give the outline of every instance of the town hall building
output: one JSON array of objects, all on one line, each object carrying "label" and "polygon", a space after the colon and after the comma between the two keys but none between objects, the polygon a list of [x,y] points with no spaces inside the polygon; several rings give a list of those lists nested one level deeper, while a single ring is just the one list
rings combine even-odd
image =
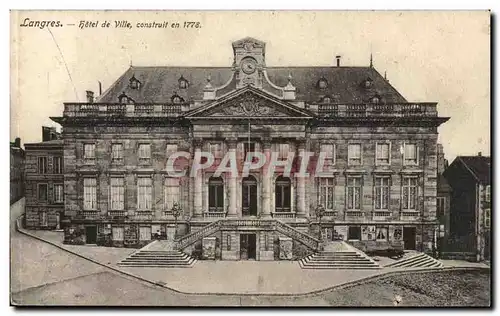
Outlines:
[{"label": "town hall building", "polygon": [[[408,102],[373,66],[343,66],[339,55],[333,66],[306,66],[274,67],[266,64],[266,43],[252,38],[232,42],[233,64],[226,67],[148,67],[132,66],[97,98],[89,90],[86,103],[65,103],[62,116],[51,118],[63,126],[64,176],[64,213],[65,243],[133,247],[139,247],[157,239],[172,240],[179,249],[196,256],[211,241],[215,258],[226,260],[252,259],[259,260],[289,259],[318,250],[324,241],[342,239],[361,249],[392,246],[431,252],[439,223],[436,219],[438,126],[449,119],[438,116],[436,102]],[[276,152],[279,160],[286,160],[289,153],[295,153],[294,170],[301,162],[299,155],[305,152],[324,153],[327,170],[304,177],[288,175],[279,167],[271,174],[259,169],[251,170],[247,176],[231,177],[227,174],[215,175],[215,167],[227,152],[234,152],[240,162],[253,151],[265,153]],[[167,168],[167,158],[179,151],[191,153],[184,165],[189,169],[196,152],[211,152],[216,165],[199,171],[195,176],[172,177]],[[285,259],[276,254],[279,247],[285,248]],[[183,168],[181,160],[172,168]]]}]

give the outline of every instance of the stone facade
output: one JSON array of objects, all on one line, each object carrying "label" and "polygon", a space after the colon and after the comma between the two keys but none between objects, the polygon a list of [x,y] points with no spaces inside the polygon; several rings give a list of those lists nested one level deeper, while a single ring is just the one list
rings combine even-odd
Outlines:
[{"label": "stone facade", "polygon": [[10,142],[10,202],[11,204],[17,201],[24,196],[25,192],[24,191],[25,183],[24,170],[25,152],[23,148],[21,148],[21,138],[16,138],[14,142]]},{"label": "stone facade", "polygon": [[[280,237],[290,237],[296,243],[308,246],[307,237],[315,229],[322,232],[327,239],[339,234],[346,240],[366,247],[396,244],[409,248],[430,251],[436,226],[437,164],[437,127],[448,119],[438,117],[435,103],[409,103],[372,67],[324,67],[272,68],[265,65],[265,44],[250,38],[233,43],[235,66],[227,68],[132,68],[95,101],[91,95],[87,103],[66,103],[63,116],[52,119],[63,125],[65,176],[65,213],[72,228],[84,226],[87,242],[103,239],[100,227],[149,226],[153,235],[159,226],[171,225],[186,227],[177,237],[201,231],[199,240],[184,247],[185,252],[202,252],[201,238],[215,236],[218,241],[214,256],[227,260],[238,260],[244,256],[258,260],[272,260],[277,257]],[[303,160],[294,159],[292,176],[283,176],[284,168],[279,166],[271,175],[264,167],[250,171],[251,177],[232,177],[226,172],[216,178],[216,166],[199,171],[195,177],[184,176],[172,181],[167,164],[168,157],[175,151],[188,152],[185,166],[190,166],[198,151],[214,152],[216,163],[229,151],[235,154],[241,171],[246,151],[258,151],[270,158],[271,152],[311,153],[316,157],[327,148],[329,169],[320,175],[314,173],[316,160],[310,160],[311,174],[306,178],[294,176]],[[213,233],[209,225],[227,219],[241,219],[218,229]],[[122,235],[118,228],[111,236],[112,244],[119,246]],[[314,212],[321,203],[327,208],[320,221]],[[373,239],[361,233],[367,226],[374,230]],[[182,211],[174,217],[172,203],[177,203]],[[291,245],[289,258],[297,247]],[[142,228],[142,240],[147,230]],[[159,87],[151,90],[154,82]]]},{"label": "stone facade", "polygon": [[25,224],[27,228],[36,229],[61,229],[64,216],[64,192],[65,190],[63,156],[63,145],[62,140],[54,139],[36,143],[25,144],[26,157],[25,160],[25,176],[26,180],[25,193],[26,198],[25,205]]}]

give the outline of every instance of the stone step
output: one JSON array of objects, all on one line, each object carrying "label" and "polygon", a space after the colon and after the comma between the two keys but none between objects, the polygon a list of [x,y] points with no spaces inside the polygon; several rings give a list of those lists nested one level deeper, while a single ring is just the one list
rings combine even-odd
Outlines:
[{"label": "stone step", "polygon": [[359,255],[351,255],[347,256],[343,255],[332,255],[316,254],[315,257],[322,258],[346,258],[350,259],[363,258],[363,256]]},{"label": "stone step", "polygon": [[148,265],[161,265],[165,266],[174,265],[188,265],[196,261],[195,260],[194,258],[190,258],[185,260],[167,261],[145,261],[141,260],[127,259],[119,263],[119,265],[128,265],[133,264]]},{"label": "stone step", "polygon": [[309,261],[305,260],[305,264],[306,263],[310,265],[330,265],[343,264],[362,265],[373,265],[374,263],[368,260],[369,261],[339,261]]},{"label": "stone step", "polygon": [[387,266],[390,267],[398,268],[419,267],[442,267],[443,265],[440,261],[433,258],[423,253],[422,253],[415,256],[408,258],[399,260],[396,262],[389,265]]},{"label": "stone step", "polygon": [[180,254],[182,253],[169,255],[151,254],[143,254],[137,253],[139,254],[135,254],[131,255],[131,257],[135,257],[152,258],[164,258],[162,257],[169,258],[179,258],[187,256],[186,254]]},{"label": "stone step", "polygon": [[420,254],[409,258],[403,259],[401,259],[389,265],[393,267],[406,266],[410,265],[423,259],[425,259],[425,255],[424,254]]},{"label": "stone step", "polygon": [[179,258],[146,258],[134,257],[130,257],[124,260],[127,261],[138,261],[151,262],[166,261],[164,262],[173,261],[184,261],[189,260],[189,257]]},{"label": "stone step", "polygon": [[373,264],[356,265],[351,263],[341,264],[335,264],[331,263],[327,265],[320,265],[304,263],[301,259],[299,262],[300,267],[306,269],[379,269],[381,268],[377,265],[372,263]]}]

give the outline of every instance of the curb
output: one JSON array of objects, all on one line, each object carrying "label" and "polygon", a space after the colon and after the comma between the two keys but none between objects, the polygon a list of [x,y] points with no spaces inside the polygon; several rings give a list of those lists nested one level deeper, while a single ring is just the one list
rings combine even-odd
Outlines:
[{"label": "curb", "polygon": [[160,288],[167,289],[180,294],[191,296],[248,296],[271,297],[301,297],[314,295],[334,290],[347,288],[367,283],[375,280],[387,278],[396,275],[420,274],[447,271],[464,271],[487,270],[491,269],[487,267],[452,267],[430,268],[423,268],[416,270],[400,270],[385,272],[355,280],[349,281],[313,291],[301,293],[223,293],[219,292],[207,293],[185,292],[172,288],[161,282],[155,282],[137,275],[133,274],[84,256],[78,253],[62,247],[58,244],[35,235],[22,228],[20,221],[24,215],[20,215],[16,220],[16,229],[18,232],[46,243],[91,262],[109,269],[113,271],[139,280]]}]

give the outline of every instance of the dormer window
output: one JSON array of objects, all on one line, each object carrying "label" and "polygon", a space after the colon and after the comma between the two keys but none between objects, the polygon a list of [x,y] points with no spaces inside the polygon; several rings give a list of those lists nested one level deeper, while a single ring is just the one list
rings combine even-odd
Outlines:
[{"label": "dormer window", "polygon": [[179,83],[179,88],[182,89],[187,89],[189,85],[189,83],[181,74],[181,76],[178,81]]},{"label": "dormer window", "polygon": [[381,99],[380,96],[377,95],[371,98],[371,103],[376,104],[380,103]]},{"label": "dormer window", "polygon": [[367,78],[364,82],[363,84],[365,88],[371,88],[373,85],[373,80],[371,78]]},{"label": "dormer window", "polygon": [[331,103],[331,98],[329,96],[325,96],[324,98],[323,96],[322,103]]},{"label": "dormer window", "polygon": [[124,104],[130,104],[134,103],[133,99],[129,98],[123,91],[122,94],[118,96],[119,103]]},{"label": "dormer window", "polygon": [[180,103],[184,102],[184,99],[178,95],[176,94],[178,93],[174,93],[174,94],[171,98],[172,103],[176,104],[180,104]]},{"label": "dormer window", "polygon": [[326,79],[322,77],[318,82],[317,84],[318,88],[322,89],[326,89],[328,87],[328,83]]},{"label": "dormer window", "polygon": [[132,89],[140,89],[141,83],[135,76],[134,74],[129,80],[129,87]]}]

